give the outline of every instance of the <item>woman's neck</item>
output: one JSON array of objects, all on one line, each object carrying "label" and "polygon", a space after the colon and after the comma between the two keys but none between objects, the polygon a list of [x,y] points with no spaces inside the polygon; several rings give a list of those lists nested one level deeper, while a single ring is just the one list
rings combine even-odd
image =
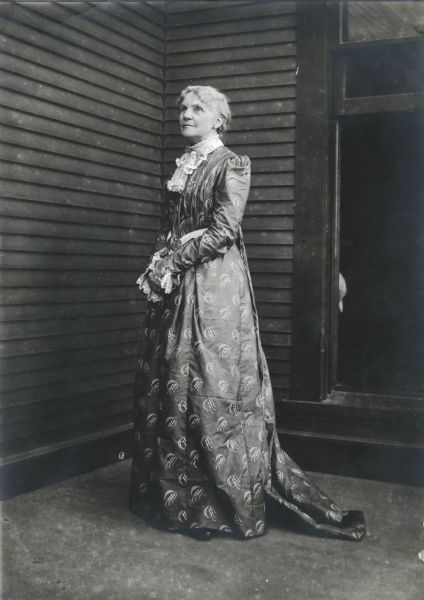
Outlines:
[{"label": "woman's neck", "polygon": [[218,134],[215,132],[209,135],[205,138],[192,145],[190,145],[189,150],[194,151],[200,154],[207,154],[217,148],[223,145],[223,144]]}]

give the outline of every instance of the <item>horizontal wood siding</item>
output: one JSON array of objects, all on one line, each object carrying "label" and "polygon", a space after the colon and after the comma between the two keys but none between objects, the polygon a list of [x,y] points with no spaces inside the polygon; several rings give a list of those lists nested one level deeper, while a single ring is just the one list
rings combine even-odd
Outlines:
[{"label": "horizontal wood siding", "polygon": [[291,317],[293,250],[293,241],[296,72],[296,8],[294,2],[274,2],[232,3],[220,2],[219,6],[173,3],[168,6],[166,52],[167,62],[164,160],[166,174],[172,173],[174,159],[183,148],[178,129],[175,102],[179,91],[189,84],[205,84],[218,87],[230,97],[233,117],[231,129],[226,135],[225,143],[237,153],[249,155],[252,162],[252,188],[243,223],[243,227],[260,319],[261,337],[269,363],[276,400],[287,397],[290,384]]},{"label": "horizontal wood siding", "polygon": [[0,5],[1,33],[0,74],[1,192],[0,219],[2,283],[0,313],[1,322],[0,361],[3,408],[1,414],[1,453],[6,464],[78,439],[99,435],[132,422],[132,387],[136,357],[136,345],[144,307],[135,282],[149,252],[159,224],[163,117],[164,16],[161,11],[144,3],[43,2],[31,3],[7,2]]}]

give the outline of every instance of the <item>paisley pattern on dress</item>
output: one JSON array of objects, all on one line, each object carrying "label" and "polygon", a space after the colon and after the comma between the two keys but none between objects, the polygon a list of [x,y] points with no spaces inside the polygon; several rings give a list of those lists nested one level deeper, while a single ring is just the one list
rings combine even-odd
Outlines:
[{"label": "paisley pattern on dress", "polygon": [[[156,519],[171,530],[201,528],[218,530],[248,538],[264,534],[266,527],[266,496],[271,497],[313,527],[331,535],[358,540],[366,534],[363,516],[359,511],[344,512],[293,462],[280,446],[276,432],[274,401],[269,373],[260,338],[257,312],[241,227],[241,222],[248,197],[250,184],[250,160],[246,157],[236,155],[224,146],[212,152],[188,180],[183,194],[168,192],[162,216],[162,227],[152,254],[159,249],[174,275],[181,274],[181,284],[161,302],[149,303],[142,331],[135,386],[134,419],[134,447],[131,474],[130,508],[139,514]],[[204,234],[180,247],[178,240],[184,233],[204,227],[208,228]]]}]

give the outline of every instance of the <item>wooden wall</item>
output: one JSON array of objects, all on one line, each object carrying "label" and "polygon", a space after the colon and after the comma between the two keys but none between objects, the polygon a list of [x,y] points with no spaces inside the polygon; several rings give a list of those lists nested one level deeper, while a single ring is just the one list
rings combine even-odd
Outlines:
[{"label": "wooden wall", "polygon": [[206,83],[224,90],[230,97],[234,119],[225,141],[236,153],[249,155],[252,161],[252,189],[243,225],[259,312],[263,344],[268,358],[277,402],[288,394],[290,379],[290,334],[293,243],[296,64],[296,3],[275,1],[234,3],[223,0],[217,7],[202,3],[92,2],[18,2],[1,4],[1,57],[0,126],[4,143],[1,149],[1,260],[3,289],[0,300],[2,331],[0,363],[2,399],[1,430],[2,479],[15,492],[117,459],[119,450],[129,451],[132,416],[132,389],[138,331],[145,310],[134,282],[150,250],[158,225],[161,176],[169,174],[181,147],[175,104],[176,94],[189,83]]},{"label": "wooden wall", "polygon": [[136,343],[143,309],[135,282],[149,252],[159,223],[163,110],[164,13],[144,3],[35,3],[1,2],[1,88],[0,92],[1,174],[1,325],[1,451],[5,486],[10,475],[20,489],[12,466],[30,459],[127,430],[132,419],[132,392],[135,364]]},{"label": "wooden wall", "polygon": [[296,77],[296,7],[294,2],[231,3],[223,2],[213,8],[191,4],[168,4],[166,51],[165,172],[170,173],[173,168],[173,160],[182,150],[175,105],[176,96],[181,89],[190,84],[208,84],[223,90],[230,98],[233,117],[231,129],[226,136],[225,142],[235,153],[248,155],[252,162],[252,188],[242,226],[244,233],[260,319],[261,336],[270,369],[276,401],[288,396],[290,381],[291,317],[293,250],[294,176]]}]

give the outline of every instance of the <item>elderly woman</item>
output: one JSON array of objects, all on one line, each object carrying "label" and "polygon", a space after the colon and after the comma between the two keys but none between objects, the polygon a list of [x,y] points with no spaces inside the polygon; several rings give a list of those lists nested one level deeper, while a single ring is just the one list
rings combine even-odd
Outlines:
[{"label": "elderly woman", "polygon": [[259,333],[258,318],[241,227],[250,185],[250,162],[248,157],[237,155],[223,145],[220,136],[229,126],[230,112],[226,96],[210,86],[189,86],[182,91],[178,100],[181,134],[191,144],[176,162],[177,168],[168,182],[160,230],[148,267],[137,281],[149,300],[142,336],[136,379],[136,394],[134,412],[134,450],[131,477],[130,508],[137,513],[154,520],[169,530],[184,530],[205,539],[213,532],[240,536],[246,538],[263,535],[266,525],[266,499],[272,499],[318,530],[338,536],[359,540],[366,533],[361,512],[344,512],[307,477],[280,447],[276,431],[272,387]]}]

